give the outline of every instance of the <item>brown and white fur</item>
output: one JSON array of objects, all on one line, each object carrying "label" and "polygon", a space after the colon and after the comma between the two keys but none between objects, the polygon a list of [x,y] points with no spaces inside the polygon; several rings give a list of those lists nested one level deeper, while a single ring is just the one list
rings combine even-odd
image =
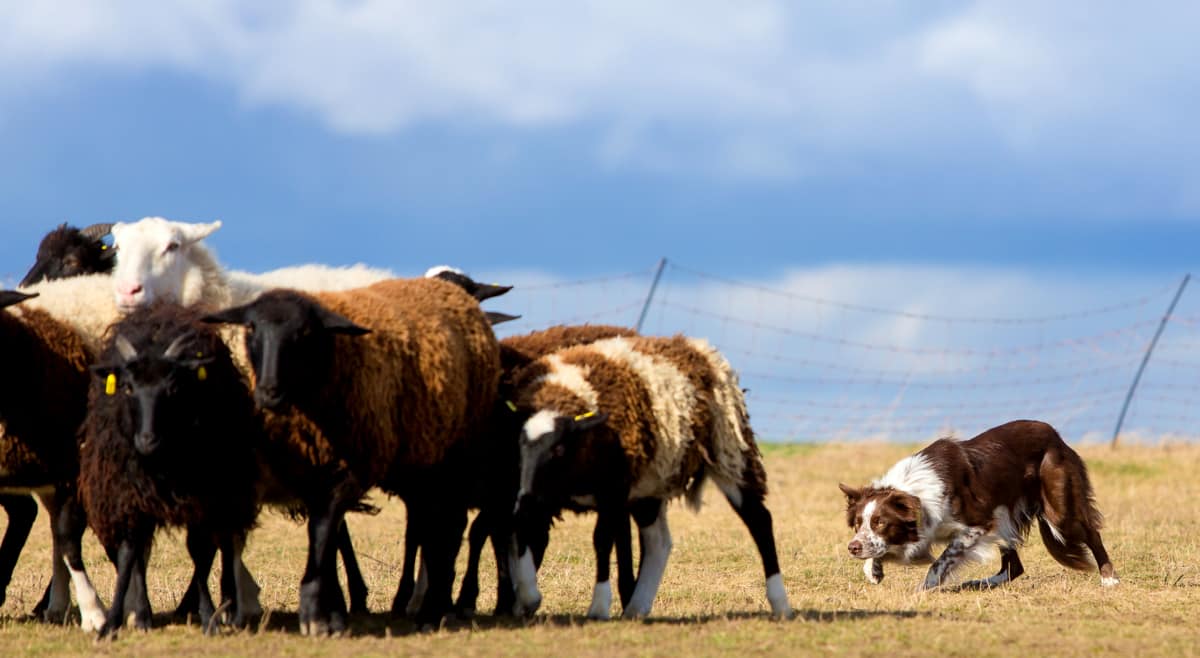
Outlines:
[{"label": "brown and white fur", "polygon": [[[999,586],[1024,573],[1017,552],[1036,518],[1043,541],[1054,560],[1072,569],[1085,570],[1094,567],[1083,548],[1090,549],[1104,586],[1116,585],[1119,581],[1099,535],[1103,518],[1097,507],[1084,463],[1051,426],[1038,421],[1018,420],[995,427],[967,441],[941,439],[893,466],[883,477],[860,490],[839,484],[847,499],[847,523],[857,532],[847,548],[852,556],[864,560],[864,573],[872,584],[883,580],[883,561],[911,564],[933,563],[920,589],[932,589],[944,585],[953,571],[966,562],[985,560],[997,546],[1001,554],[1001,570],[992,577],[963,583],[960,588],[983,589]],[[930,550],[934,541],[949,543],[935,561]]]}]

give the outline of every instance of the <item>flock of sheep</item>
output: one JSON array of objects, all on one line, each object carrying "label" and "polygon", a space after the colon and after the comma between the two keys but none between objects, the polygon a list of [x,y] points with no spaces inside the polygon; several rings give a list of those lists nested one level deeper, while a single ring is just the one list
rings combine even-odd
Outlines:
[{"label": "flock of sheep", "polygon": [[[480,551],[490,538],[498,570],[497,614],[534,614],[541,602],[536,576],[554,519],[565,510],[594,511],[597,577],[588,616],[607,619],[612,605],[609,556],[616,548],[618,593],[625,617],[649,615],[672,546],[665,504],[680,495],[696,507],[703,485],[711,479],[744,521],[762,557],[768,602],[775,616],[791,615],[776,556],[771,516],[765,505],[766,477],[736,375],[724,358],[702,339],[643,337],[628,328],[597,325],[561,326],[497,341],[490,325],[513,317],[480,309],[480,302],[509,288],[476,283],[458,270],[434,267],[422,278],[399,278],[386,270],[305,265],[258,274],[224,270],[202,243],[221,223],[195,224],[148,218],[136,222],[54,230],[44,238],[35,264],[17,290],[0,291],[0,345],[8,372],[0,381],[0,504],[9,516],[0,554],[0,602],[36,514],[35,494],[51,515],[54,575],[35,613],[53,621],[66,618],[73,584],[84,630],[111,636],[125,623],[150,626],[146,571],[155,532],[161,527],[183,527],[195,572],[176,612],[196,614],[209,630],[219,621],[245,626],[261,614],[259,587],[241,558],[248,534],[263,505],[307,518],[308,553],[300,583],[300,632],[321,635],[345,631],[349,614],[366,611],[366,592],[344,516],[372,509],[363,499],[373,487],[400,497],[408,507],[404,568],[391,612],[413,615],[421,628],[436,627],[445,615],[474,613]],[[92,528],[117,570],[116,588],[107,612],[89,579],[79,548],[85,527]],[[469,563],[457,601],[452,600],[454,568],[470,508],[480,510],[469,531]],[[643,552],[635,575],[628,518],[637,522]],[[218,601],[208,590],[208,574],[219,553],[222,566]],[[337,579],[338,553],[346,569],[349,607]]]}]

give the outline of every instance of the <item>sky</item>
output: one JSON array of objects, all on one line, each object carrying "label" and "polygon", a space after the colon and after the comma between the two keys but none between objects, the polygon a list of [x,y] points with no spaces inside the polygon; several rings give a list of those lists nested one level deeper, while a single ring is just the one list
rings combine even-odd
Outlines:
[{"label": "sky", "polygon": [[[678,302],[657,324],[661,332],[708,329],[692,307],[719,304],[721,314],[766,323],[783,307],[819,324],[823,306],[794,298],[746,312],[694,271],[798,295],[901,311],[846,319],[840,337],[865,334],[906,347],[1004,344],[1018,339],[1007,332],[949,331],[902,313],[1034,318],[1154,297],[1121,323],[1112,314],[1078,318],[1041,335],[1087,335],[1160,315],[1180,277],[1193,268],[1200,235],[1200,48],[1194,44],[1200,6],[1192,2],[1030,1],[629,2],[625,0],[425,3],[366,0],[113,2],[62,1],[0,5],[0,279],[12,282],[28,268],[40,236],[59,222],[131,221],[144,216],[225,223],[208,241],[228,266],[257,271],[301,262],[366,263],[413,275],[439,262],[534,288],[542,297],[511,298],[528,316],[523,327],[591,314],[596,320],[632,322],[656,261],[667,256]],[[1130,350],[1138,353],[1153,331],[1139,328]],[[866,368],[864,354],[842,360]],[[745,345],[749,328],[729,341]]]}]

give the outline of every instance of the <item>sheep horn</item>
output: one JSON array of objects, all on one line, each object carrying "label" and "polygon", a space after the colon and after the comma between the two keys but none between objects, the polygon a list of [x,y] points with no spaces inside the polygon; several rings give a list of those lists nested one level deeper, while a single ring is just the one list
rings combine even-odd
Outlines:
[{"label": "sheep horn", "polygon": [[173,359],[179,356],[182,352],[185,346],[186,342],[195,336],[195,331],[188,331],[175,338],[166,349],[163,354],[164,358]]},{"label": "sheep horn", "polygon": [[137,358],[137,351],[125,336],[118,334],[115,338],[114,345],[120,355],[124,361],[128,362]]},{"label": "sheep horn", "polygon": [[114,223],[96,223],[79,230],[80,234],[90,239],[98,241],[102,238],[110,233]]}]

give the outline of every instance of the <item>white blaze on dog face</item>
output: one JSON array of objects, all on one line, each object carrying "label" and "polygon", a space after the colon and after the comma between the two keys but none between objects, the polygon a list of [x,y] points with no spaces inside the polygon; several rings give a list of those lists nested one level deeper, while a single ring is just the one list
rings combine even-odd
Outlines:
[{"label": "white blaze on dog face", "polygon": [[861,507],[861,516],[855,520],[858,526],[856,533],[849,546],[852,556],[861,559],[877,558],[883,556],[887,551],[888,545],[885,539],[875,532],[875,528],[879,522],[878,500],[869,500]]}]

